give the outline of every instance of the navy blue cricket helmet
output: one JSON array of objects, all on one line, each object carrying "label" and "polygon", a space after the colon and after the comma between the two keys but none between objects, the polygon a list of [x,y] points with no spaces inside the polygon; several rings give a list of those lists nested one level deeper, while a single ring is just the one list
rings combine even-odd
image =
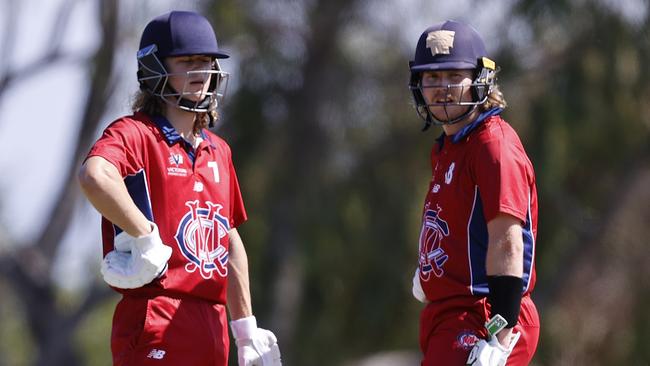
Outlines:
[{"label": "navy blue cricket helmet", "polygon": [[[410,74],[409,88],[412,93],[417,113],[425,122],[424,131],[432,124],[452,124],[458,122],[467,116],[479,105],[484,104],[496,80],[496,65],[488,56],[484,43],[478,32],[468,25],[455,21],[450,20],[428,27],[420,36],[416,47],[414,59],[409,62]],[[423,72],[437,70],[474,70],[474,79],[471,85],[473,100],[453,103],[427,103],[422,93],[421,77]],[[471,106],[466,113],[453,119],[442,121],[435,118],[429,110],[429,106],[441,106],[446,107],[450,105],[462,105]],[[461,86],[451,85],[446,85],[448,89]]]},{"label": "navy blue cricket helmet", "polygon": [[[209,21],[203,16],[197,13],[188,11],[172,11],[155,18],[149,22],[143,31],[137,56],[138,64],[137,74],[140,88],[162,98],[165,102],[173,104],[182,109],[194,112],[207,112],[215,109],[217,104],[223,99],[229,75],[221,70],[218,59],[228,58],[230,56],[219,49],[215,33]],[[209,56],[214,59],[212,70],[203,71],[211,76],[211,84],[207,95],[203,100],[196,102],[183,98],[184,91],[175,91],[168,82],[169,75],[163,60],[168,57],[197,55]]]},{"label": "navy blue cricket helmet", "polygon": [[230,57],[219,49],[215,33],[211,25],[207,19],[201,15],[194,12],[184,11],[173,11],[157,17],[148,23],[143,32],[140,43],[140,50],[154,44],[157,46],[157,54],[160,59],[172,56],[197,55],[204,55],[211,56],[215,58],[226,58]]}]

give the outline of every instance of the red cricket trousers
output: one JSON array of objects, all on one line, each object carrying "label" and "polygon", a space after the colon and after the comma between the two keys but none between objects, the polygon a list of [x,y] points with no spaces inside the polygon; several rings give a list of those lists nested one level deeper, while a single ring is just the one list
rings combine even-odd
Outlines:
[{"label": "red cricket trousers", "polygon": [[[468,296],[449,299],[438,302],[429,303],[421,313],[420,322],[420,346],[424,357],[420,366],[458,366],[465,365],[470,351],[478,340],[487,336],[484,326],[490,313],[490,307],[485,298],[470,297]],[[507,362],[507,366],[524,366],[529,364],[536,350],[539,336],[539,317],[535,305],[528,295],[522,298],[521,308],[518,323],[514,328],[514,332],[521,332],[521,336]]]},{"label": "red cricket trousers", "polygon": [[213,366],[228,366],[229,334],[225,306],[197,299],[182,299],[160,296],[150,298],[140,297],[124,296],[117,306],[114,314],[111,341],[114,366],[176,366],[180,365]]}]

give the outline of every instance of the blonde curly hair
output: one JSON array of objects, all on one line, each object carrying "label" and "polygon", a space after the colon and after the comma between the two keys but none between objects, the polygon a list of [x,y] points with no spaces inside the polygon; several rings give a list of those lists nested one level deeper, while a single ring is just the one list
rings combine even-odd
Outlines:
[{"label": "blonde curly hair", "polygon": [[507,103],[503,94],[500,89],[498,84],[495,83],[492,87],[487,99],[481,106],[482,110],[485,111],[494,108],[499,108],[504,109],[507,107]]}]

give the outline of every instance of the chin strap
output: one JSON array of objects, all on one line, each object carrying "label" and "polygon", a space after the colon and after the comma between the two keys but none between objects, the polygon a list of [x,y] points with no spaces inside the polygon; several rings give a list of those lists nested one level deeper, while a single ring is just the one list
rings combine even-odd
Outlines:
[{"label": "chin strap", "polygon": [[180,97],[177,103],[176,104],[183,109],[183,107],[189,109],[203,109],[207,112],[210,105],[210,99],[212,99],[208,96],[199,102],[195,102],[185,98]]},{"label": "chin strap", "polygon": [[[433,114],[427,109],[429,117],[425,122],[425,125],[422,131],[426,131],[431,125],[435,120],[435,124],[440,125],[450,125],[455,124],[461,121],[467,117],[477,109],[478,105],[473,105],[468,111],[457,117],[451,120],[441,121],[433,117]],[[445,105],[445,112],[447,107]]]},{"label": "chin strap", "polygon": [[[163,91],[162,89],[160,94],[154,94],[162,99],[166,103],[191,112],[209,112],[210,105],[212,96],[209,95],[200,101],[196,102],[190,100],[182,97],[181,94],[170,85],[166,84]],[[169,98],[164,91],[168,92],[167,94],[179,96],[175,103],[167,98]],[[203,111],[198,111],[195,109],[203,109]]]}]

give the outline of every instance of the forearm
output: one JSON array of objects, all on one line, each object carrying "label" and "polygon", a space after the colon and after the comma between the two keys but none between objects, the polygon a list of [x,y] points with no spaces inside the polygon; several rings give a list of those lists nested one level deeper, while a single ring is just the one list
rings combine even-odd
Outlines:
[{"label": "forearm", "polygon": [[[486,272],[490,279],[490,302],[492,306],[497,305],[507,310],[502,315],[509,313],[518,314],[519,304],[513,291],[519,291],[520,285],[516,280],[523,277],[523,242],[521,225],[516,218],[506,215],[500,215],[488,224],[489,241],[486,264]],[[514,321],[510,318],[508,327],[495,335],[501,344],[505,346],[509,344],[513,331]],[[493,308],[492,316],[496,315]],[[504,289],[511,289],[511,291],[504,291]],[[504,288],[504,282],[508,286]]]},{"label": "forearm", "polygon": [[248,265],[247,255],[242,241],[236,229],[232,229],[229,233],[229,241],[230,245],[228,267],[228,281],[227,302],[230,315],[233,320],[247,317],[252,315],[252,311],[249,280]]},{"label": "forearm", "polygon": [[138,208],[135,204],[130,196],[121,176],[115,166],[101,157],[90,157],[79,172],[79,180],[82,190],[90,202],[103,216],[126,232],[131,236],[138,237],[147,234],[152,231],[148,220]]},{"label": "forearm", "polygon": [[519,223],[513,218],[498,218],[488,223],[489,241],[486,262],[486,272],[488,276],[512,276],[521,278],[523,275],[523,246],[522,229]]}]

